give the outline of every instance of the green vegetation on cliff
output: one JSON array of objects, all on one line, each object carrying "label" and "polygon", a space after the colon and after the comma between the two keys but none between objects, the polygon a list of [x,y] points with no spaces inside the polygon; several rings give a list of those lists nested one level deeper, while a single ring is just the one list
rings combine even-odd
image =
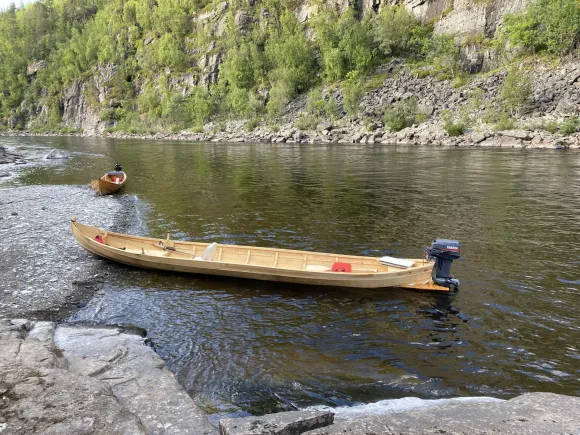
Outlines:
[{"label": "green vegetation on cliff", "polygon": [[[308,110],[316,116],[332,118],[338,115],[338,102],[331,96],[321,94],[320,85],[342,82],[344,112],[355,117],[364,91],[362,78],[392,57],[406,57],[416,64],[418,73],[436,75],[441,78],[455,78],[461,75],[459,48],[450,35],[433,35],[431,26],[420,22],[403,7],[382,7],[380,13],[363,12],[355,5],[341,14],[320,1],[306,24],[295,13],[300,3],[265,0],[224,2],[203,0],[41,0],[21,8],[11,7],[0,15],[0,123],[8,127],[52,129],[61,125],[68,98],[81,96],[101,120],[127,131],[166,130],[199,127],[210,119],[231,116],[249,119],[264,117],[275,121],[297,95],[310,92]],[[576,0],[538,0],[525,11],[505,17],[505,25],[492,44],[498,52],[513,52],[514,47],[526,53],[546,52],[558,56],[567,54],[577,46],[580,34],[580,8]],[[388,114],[395,129],[412,121],[408,108],[396,107]],[[510,96],[506,90],[505,101],[510,103],[509,112],[518,112],[517,92]]]}]

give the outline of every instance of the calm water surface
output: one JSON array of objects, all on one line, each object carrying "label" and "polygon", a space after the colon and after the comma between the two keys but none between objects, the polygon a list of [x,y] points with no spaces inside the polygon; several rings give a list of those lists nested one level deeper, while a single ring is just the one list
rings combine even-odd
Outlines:
[{"label": "calm water surface", "polygon": [[580,154],[574,152],[446,149],[417,147],[212,144],[70,138],[2,138],[1,142],[43,155],[53,148],[67,149],[73,158],[64,163],[45,163],[26,169],[18,180],[4,184],[84,184],[121,161],[130,178],[124,194],[136,195],[144,204],[132,227],[118,229],[159,238],[169,231],[173,238],[379,256],[417,257],[434,236],[461,239],[463,260],[452,267],[462,286],[457,294],[440,296],[398,290],[364,291],[318,288],[143,271],[115,264],[106,288],[72,319],[106,324],[131,323],[147,329],[155,347],[191,395],[213,415],[259,413],[318,405],[344,405],[410,396],[433,398],[475,395],[510,397],[526,391],[547,391],[580,396]]}]

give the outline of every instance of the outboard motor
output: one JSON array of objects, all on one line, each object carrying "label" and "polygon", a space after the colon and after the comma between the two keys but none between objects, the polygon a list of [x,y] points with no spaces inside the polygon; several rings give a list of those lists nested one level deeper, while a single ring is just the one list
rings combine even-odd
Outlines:
[{"label": "outboard motor", "polygon": [[115,171],[118,172],[122,172],[122,168],[120,164],[118,163],[116,163],[115,167]]},{"label": "outboard motor", "polygon": [[427,258],[431,260],[435,260],[435,275],[433,278],[434,282],[439,285],[449,287],[458,288],[459,284],[459,280],[453,278],[450,272],[452,262],[455,260],[460,258],[460,242],[456,240],[442,239],[437,239],[432,242],[431,248],[427,247],[425,251]]}]

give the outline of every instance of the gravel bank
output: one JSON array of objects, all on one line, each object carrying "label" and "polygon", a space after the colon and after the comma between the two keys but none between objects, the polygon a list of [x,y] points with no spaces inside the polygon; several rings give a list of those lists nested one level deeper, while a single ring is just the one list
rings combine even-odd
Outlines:
[{"label": "gravel bank", "polygon": [[108,275],[107,265],[77,245],[70,231],[70,218],[75,215],[81,221],[120,231],[138,214],[136,197],[124,195],[120,196],[98,197],[88,187],[66,186],[32,186],[18,188],[0,189],[0,277],[0,317],[7,318],[22,317],[45,320],[56,320],[65,318],[81,304],[87,301]]}]

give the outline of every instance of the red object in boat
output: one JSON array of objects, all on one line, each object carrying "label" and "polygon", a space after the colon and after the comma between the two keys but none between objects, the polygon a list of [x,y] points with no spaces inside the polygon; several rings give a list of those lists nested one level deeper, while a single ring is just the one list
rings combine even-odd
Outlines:
[{"label": "red object in boat", "polygon": [[332,266],[331,270],[334,272],[341,272],[348,273],[352,272],[352,265],[349,263],[347,263],[335,262]]}]

